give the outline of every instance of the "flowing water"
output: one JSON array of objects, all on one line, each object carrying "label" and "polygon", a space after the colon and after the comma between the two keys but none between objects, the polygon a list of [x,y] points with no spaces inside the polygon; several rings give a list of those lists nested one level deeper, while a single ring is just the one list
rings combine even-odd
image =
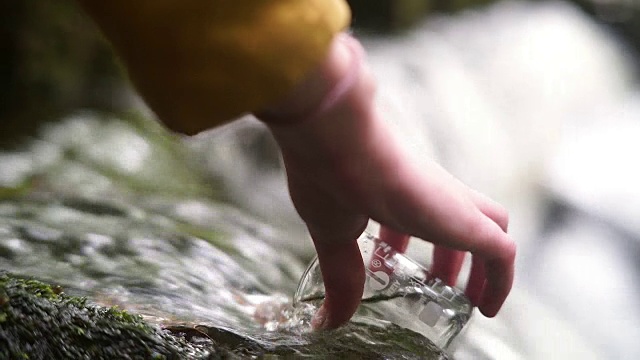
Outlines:
[{"label": "flowing water", "polygon": [[86,296],[97,304],[118,306],[144,316],[149,322],[168,327],[195,326],[217,341],[261,349],[268,353],[314,356],[340,353],[362,358],[446,358],[445,354],[420,335],[368,317],[358,317],[348,326],[337,331],[319,334],[310,332],[309,322],[315,308],[305,303],[294,309],[290,300],[308,260],[282,246],[284,232],[221,200],[220,186],[203,175],[190,150],[152,123],[133,116],[126,120],[83,114],[48,128],[18,151],[0,154],[0,269],[59,284],[70,294]]},{"label": "flowing water", "polygon": [[[337,358],[336,354],[350,354],[355,358],[440,358],[446,356],[417,334],[368,317],[357,317],[346,327],[331,333],[310,333],[308,321],[315,307],[293,308],[290,302],[301,274],[311,258],[310,245],[290,203],[273,144],[251,131],[231,137],[223,127],[213,134],[184,141],[172,137],[154,123],[136,118],[121,119],[82,114],[40,131],[40,135],[12,152],[0,153],[0,269],[61,284],[67,293],[88,296],[94,303],[119,306],[144,316],[149,322],[178,329],[195,327],[220,342],[244,345],[271,353]],[[582,272],[575,276],[575,295],[567,291],[566,250],[556,252],[558,266],[540,272],[537,230],[540,168],[555,147],[555,134],[571,119],[584,120],[584,113],[603,113],[608,125],[630,88],[631,68],[627,52],[580,12],[563,2],[505,1],[489,9],[456,17],[433,18],[408,36],[366,40],[372,70],[378,76],[381,110],[417,160],[436,157],[447,169],[467,183],[509,204],[514,226],[510,231],[519,244],[521,274],[535,274],[551,299],[565,299],[571,310],[579,297],[585,305],[575,318],[595,321],[596,336],[586,340],[567,319],[567,312],[553,310],[537,299],[539,292],[526,286],[522,275],[497,319],[474,316],[451,350],[457,359],[598,359],[603,358],[595,348],[600,341],[621,354],[616,337],[624,332],[627,347],[637,348],[629,315],[603,327],[603,319],[619,316],[592,317],[592,298],[585,293]],[[619,304],[627,304],[628,291],[618,292]],[[242,152],[262,153],[260,161]],[[549,278],[555,279],[557,287],[548,287]],[[607,303],[611,303],[611,291],[605,291]],[[584,248],[582,234],[575,243]],[[620,215],[618,202],[611,214]]]}]

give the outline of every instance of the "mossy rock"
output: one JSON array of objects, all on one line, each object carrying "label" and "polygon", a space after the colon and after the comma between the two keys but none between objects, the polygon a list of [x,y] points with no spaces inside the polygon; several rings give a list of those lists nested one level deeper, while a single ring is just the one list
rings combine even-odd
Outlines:
[{"label": "mossy rock", "polygon": [[196,344],[145,323],[140,316],[130,314],[115,307],[102,307],[91,304],[84,298],[65,295],[60,289],[35,280],[18,278],[5,273],[0,273],[0,359],[180,359],[185,358],[210,359],[226,357],[231,355],[224,351],[215,349],[211,342],[203,342]]},{"label": "mossy rock", "polygon": [[[20,278],[0,271],[0,359],[214,359],[303,357],[317,359],[349,358],[366,359],[447,359],[447,355],[424,338],[408,330],[396,327],[384,328],[363,324],[353,323],[334,331],[330,335],[321,333],[300,334],[296,340],[289,336],[281,336],[276,332],[267,332],[255,335],[243,334],[230,329],[204,326],[169,326],[164,329],[146,323],[141,317],[115,307],[103,307],[91,303],[85,298],[66,295],[60,287],[52,286],[36,280]],[[363,340],[364,334],[373,342]]]}]

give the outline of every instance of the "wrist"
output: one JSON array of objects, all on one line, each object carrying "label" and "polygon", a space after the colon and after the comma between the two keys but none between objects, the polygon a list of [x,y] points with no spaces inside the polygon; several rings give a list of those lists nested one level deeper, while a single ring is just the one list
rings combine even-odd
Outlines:
[{"label": "wrist", "polygon": [[349,35],[343,33],[338,35],[332,42],[327,55],[320,65],[313,71],[285,97],[264,109],[255,113],[256,117],[269,125],[292,125],[309,120],[320,115],[336,104],[353,85],[358,75],[363,50],[358,42]]},{"label": "wrist", "polygon": [[364,51],[357,40],[347,35],[341,35],[332,43],[332,47],[324,63],[297,88],[291,95],[276,108],[280,112],[273,118],[267,116],[259,117],[267,124],[288,161],[295,161],[325,165],[342,163],[347,160],[344,156],[357,149],[364,149],[370,145],[371,137],[379,132],[375,130],[379,124],[373,101],[375,90],[374,81],[364,60]]}]

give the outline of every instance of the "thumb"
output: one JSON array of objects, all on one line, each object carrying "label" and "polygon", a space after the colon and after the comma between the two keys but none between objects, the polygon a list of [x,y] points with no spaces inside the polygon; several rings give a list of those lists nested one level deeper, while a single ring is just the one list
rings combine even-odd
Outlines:
[{"label": "thumb", "polygon": [[348,321],[355,312],[360,302],[363,292],[365,273],[362,257],[356,241],[326,241],[326,239],[318,239],[314,237],[318,258],[325,287],[325,301],[312,320],[312,328],[317,329],[332,329],[340,326]]}]

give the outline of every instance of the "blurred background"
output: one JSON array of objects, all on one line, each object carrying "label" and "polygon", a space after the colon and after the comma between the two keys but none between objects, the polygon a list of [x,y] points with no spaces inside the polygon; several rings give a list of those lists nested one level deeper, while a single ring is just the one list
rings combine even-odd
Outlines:
[{"label": "blurred background", "polygon": [[[640,101],[637,54],[640,44],[640,2],[629,0],[523,1],[459,0],[352,0],[354,34],[363,41],[378,82],[378,102],[387,120],[394,125],[417,160],[434,157],[463,181],[505,204],[511,213],[510,231],[519,243],[517,287],[496,322],[477,317],[455,347],[456,359],[477,358],[478,351],[494,359],[640,359],[640,251],[640,170],[634,157],[640,154]],[[0,3],[0,147],[6,150],[0,160],[0,190],[19,188],[21,177],[32,169],[7,154],[33,149],[30,144],[45,137],[75,141],[73,134],[108,129],[95,123],[109,120],[109,116],[76,115],[87,108],[101,114],[141,113],[146,118],[152,117],[127,82],[109,48],[91,22],[70,0],[5,0]],[[287,234],[280,239],[292,253],[309,257],[312,249],[289,201],[277,151],[269,135],[257,121],[249,116],[224,127],[190,138],[179,138],[192,164],[215,189],[216,196]],[[120,154],[117,140],[102,156],[131,160],[147,146],[130,146],[127,154]],[[83,120],[94,125],[78,130]],[[417,248],[415,258],[424,253]]]}]

